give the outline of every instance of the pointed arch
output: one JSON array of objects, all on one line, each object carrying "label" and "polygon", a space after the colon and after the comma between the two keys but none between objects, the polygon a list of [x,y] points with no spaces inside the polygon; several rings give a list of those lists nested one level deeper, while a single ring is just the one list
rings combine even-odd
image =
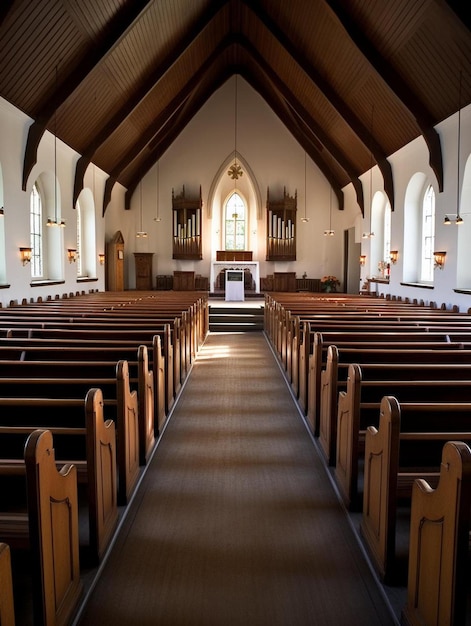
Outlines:
[{"label": "pointed arch", "polygon": [[[240,181],[240,185],[248,185],[250,192],[245,194],[250,201],[249,196],[252,196],[255,203],[255,208],[257,220],[262,220],[263,214],[262,195],[256,177],[249,164],[241,154],[237,152],[231,152],[221,164],[214,177],[209,190],[207,206],[207,216],[210,220],[213,216],[213,211],[215,207],[221,206],[221,189],[229,189],[230,185],[234,186],[227,173],[228,169],[233,163],[236,158],[244,173]],[[222,185],[225,176],[227,179],[228,185]],[[227,190],[222,193],[225,199],[228,194]]]}]

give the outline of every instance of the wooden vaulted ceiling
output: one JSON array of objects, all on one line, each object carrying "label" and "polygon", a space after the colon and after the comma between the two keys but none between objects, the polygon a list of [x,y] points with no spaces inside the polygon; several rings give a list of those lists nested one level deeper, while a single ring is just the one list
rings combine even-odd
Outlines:
[{"label": "wooden vaulted ceiling", "polygon": [[91,161],[108,174],[103,211],[117,181],[127,189],[127,204],[141,177],[152,167],[210,96],[232,75],[239,74],[257,91],[331,182],[342,204],[341,188],[352,182],[362,211],[364,202],[359,177],[377,162],[384,179],[384,187],[394,209],[394,183],[388,157],[418,136],[424,137],[439,188],[443,189],[442,146],[434,126],[471,102],[471,31],[465,3],[456,0],[199,0],[3,0],[0,10],[0,95],[32,118],[24,153],[23,189],[35,163],[39,143],[46,128],[80,154],[75,173],[74,203],[82,188],[85,170]]}]

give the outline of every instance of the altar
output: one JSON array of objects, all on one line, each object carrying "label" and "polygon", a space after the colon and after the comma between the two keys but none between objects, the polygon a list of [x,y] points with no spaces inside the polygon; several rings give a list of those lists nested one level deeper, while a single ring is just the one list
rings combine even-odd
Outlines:
[{"label": "altar", "polygon": [[210,287],[211,291],[215,291],[216,279],[219,274],[222,270],[240,270],[244,271],[248,269],[252,275],[255,285],[255,289],[256,293],[260,293],[260,286],[259,261],[213,261],[211,265],[210,280]]}]

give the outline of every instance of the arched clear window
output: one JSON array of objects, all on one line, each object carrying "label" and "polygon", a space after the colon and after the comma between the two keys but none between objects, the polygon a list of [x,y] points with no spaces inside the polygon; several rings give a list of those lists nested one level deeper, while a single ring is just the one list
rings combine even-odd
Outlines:
[{"label": "arched clear window", "polygon": [[30,245],[32,249],[31,260],[31,274],[33,278],[41,278],[43,275],[43,254],[42,209],[42,200],[36,183],[34,183],[30,198]]},{"label": "arched clear window", "polygon": [[420,280],[424,282],[433,282],[434,259],[433,255],[434,245],[435,217],[435,194],[431,185],[429,185],[424,195],[422,206],[422,238],[421,273]]},{"label": "arched clear window", "polygon": [[390,259],[391,239],[391,207],[389,203],[385,206],[384,213],[384,252],[383,257],[388,263]]},{"label": "arched clear window", "polygon": [[242,198],[238,193],[234,191],[229,198],[226,204],[225,213],[225,250],[245,250],[246,244],[246,209],[245,204]]},{"label": "arched clear window", "polygon": [[94,200],[92,192],[89,188],[84,188],[81,192],[75,206],[77,212],[76,217],[76,225],[77,229],[76,236],[77,260],[77,276],[83,278],[96,276],[96,242],[95,211]]},{"label": "arched clear window", "polygon": [[76,251],[77,249],[76,265],[77,275],[82,277],[82,216],[80,203],[81,202],[77,201],[76,208],[77,223],[76,224]]}]

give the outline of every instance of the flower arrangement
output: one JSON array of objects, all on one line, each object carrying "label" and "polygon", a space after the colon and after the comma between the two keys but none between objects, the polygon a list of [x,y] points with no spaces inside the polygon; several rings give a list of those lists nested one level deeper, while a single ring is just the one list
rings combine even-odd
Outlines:
[{"label": "flower arrangement", "polygon": [[334,276],[330,275],[328,276],[324,276],[321,280],[321,287],[323,291],[328,291],[326,292],[335,291],[340,284],[340,281]]}]

